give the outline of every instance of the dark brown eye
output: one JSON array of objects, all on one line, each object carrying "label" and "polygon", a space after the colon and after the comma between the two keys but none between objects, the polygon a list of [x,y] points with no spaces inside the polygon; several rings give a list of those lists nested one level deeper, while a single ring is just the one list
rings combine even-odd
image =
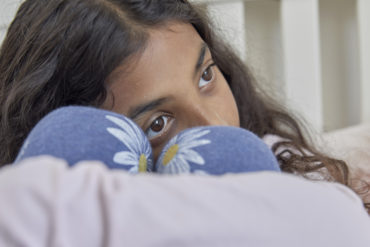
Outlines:
[{"label": "dark brown eye", "polygon": [[158,118],[155,120],[154,121],[151,125],[150,127],[152,131],[157,132],[161,131],[163,129],[165,122],[163,119],[163,117],[159,117],[161,118]]},{"label": "dark brown eye", "polygon": [[159,135],[166,129],[169,118],[168,116],[162,115],[154,120],[149,127],[145,132],[145,133],[149,139],[150,140],[154,138]]},{"label": "dark brown eye", "polygon": [[209,81],[213,79],[213,71],[211,67],[209,67],[203,72],[202,77],[202,79],[206,81]]},{"label": "dark brown eye", "polygon": [[205,86],[209,83],[213,81],[214,77],[214,73],[213,66],[216,64],[212,64],[205,70],[203,72],[199,82],[199,88],[201,88]]}]

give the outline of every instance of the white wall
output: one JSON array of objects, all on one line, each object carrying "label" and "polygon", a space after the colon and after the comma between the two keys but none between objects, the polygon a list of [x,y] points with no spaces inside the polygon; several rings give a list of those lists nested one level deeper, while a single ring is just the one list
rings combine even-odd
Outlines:
[{"label": "white wall", "polygon": [[280,17],[281,7],[279,1],[249,1],[244,3],[245,18],[246,58],[247,63],[257,78],[257,80],[270,86],[279,93],[283,93],[283,88],[280,86],[284,84],[284,63],[282,62],[283,52],[283,46],[282,42]]},{"label": "white wall", "polygon": [[318,17],[318,4],[317,0],[281,0],[282,41],[284,53],[283,58],[285,77],[284,84],[286,101],[290,108],[297,111],[318,131],[322,131],[323,127],[322,105],[321,70],[319,34]]},{"label": "white wall", "polygon": [[4,38],[8,24],[10,23],[14,16],[16,11],[18,8],[21,1],[22,0],[0,0],[0,44],[1,44]]},{"label": "white wall", "polygon": [[244,10],[244,6],[243,2],[239,1],[233,1],[227,2],[223,1],[216,1],[212,4],[208,5],[208,12],[214,17],[213,20],[217,27],[218,27],[218,31],[224,35],[228,41],[235,49],[240,55],[243,60],[245,60],[246,50],[245,33]]},{"label": "white wall", "polygon": [[359,40],[359,54],[360,58],[359,60],[360,64],[361,92],[362,92],[361,97],[361,120],[364,122],[370,122],[370,75],[370,13],[370,0],[357,0],[357,16],[358,26],[359,34],[358,32]]},{"label": "white wall", "polygon": [[322,65],[322,75],[324,99],[323,110],[325,121],[325,129],[333,129],[355,124],[361,121],[361,83],[360,72],[358,27],[356,16],[356,1],[348,0],[320,0],[320,17],[321,41],[322,51],[321,55]]}]

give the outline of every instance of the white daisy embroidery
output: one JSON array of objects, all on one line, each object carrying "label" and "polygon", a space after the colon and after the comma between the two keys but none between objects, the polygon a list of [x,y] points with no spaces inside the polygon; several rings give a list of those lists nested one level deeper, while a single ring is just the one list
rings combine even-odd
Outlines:
[{"label": "white daisy embroidery", "polygon": [[188,162],[194,163],[198,165],[204,165],[205,161],[201,155],[191,148],[197,147],[211,143],[211,141],[207,139],[199,139],[210,132],[210,130],[193,129],[195,130],[190,130],[181,135],[177,136],[170,140],[168,147],[165,151],[163,155],[161,155],[158,164],[157,171],[160,173],[172,174],[183,173],[190,173],[190,166]]},{"label": "white daisy embroidery", "polygon": [[129,171],[131,173],[146,172],[147,170],[151,170],[151,162],[150,158],[151,152],[151,148],[149,142],[142,138],[142,134],[137,126],[129,121],[125,121],[121,119],[114,116],[106,115],[106,118],[114,123],[121,128],[116,128],[108,127],[107,131],[123,143],[127,147],[129,151],[124,151],[118,152],[114,155],[113,160],[114,162],[119,164],[133,166]]}]

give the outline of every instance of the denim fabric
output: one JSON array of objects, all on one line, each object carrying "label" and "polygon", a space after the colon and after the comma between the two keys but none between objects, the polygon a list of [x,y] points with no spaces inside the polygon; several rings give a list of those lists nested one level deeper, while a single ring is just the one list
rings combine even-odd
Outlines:
[{"label": "denim fabric", "polygon": [[57,109],[46,116],[34,127],[25,141],[16,159],[15,163],[26,158],[41,155],[49,155],[64,159],[72,166],[82,160],[100,160],[112,169],[124,169],[134,173],[150,171],[167,174],[190,173],[198,173],[219,175],[227,173],[235,173],[267,170],[280,171],[276,158],[262,140],[249,131],[240,128],[221,126],[212,126],[200,127],[184,130],[169,141],[158,158],[157,164],[153,166],[152,150],[149,141],[142,130],[131,120],[122,115],[107,111],[90,107],[69,106]]},{"label": "denim fabric", "polygon": [[99,109],[88,107],[69,106],[57,109],[46,116],[35,126],[25,141],[15,162],[17,162],[28,157],[43,155],[49,155],[64,159],[72,166],[80,161],[87,160],[96,160],[104,162],[109,168],[116,169],[123,169],[128,170],[133,173],[137,173],[140,169],[140,160],[142,165],[141,168],[151,172],[152,168],[152,152],[151,147],[143,131],[133,122],[122,115]]},{"label": "denim fabric", "polygon": [[249,131],[240,128],[223,126],[208,126],[204,127],[198,127],[185,130],[170,140],[163,150],[154,169],[159,173],[175,174],[182,173],[203,173],[217,175],[228,173],[232,173],[251,172],[267,170],[274,171],[280,171],[278,163],[272,152],[266,144],[258,137]]}]

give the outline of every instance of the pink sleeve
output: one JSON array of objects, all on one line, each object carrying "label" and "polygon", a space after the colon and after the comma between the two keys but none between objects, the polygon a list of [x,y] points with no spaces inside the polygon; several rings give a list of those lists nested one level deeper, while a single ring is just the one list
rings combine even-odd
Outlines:
[{"label": "pink sleeve", "polygon": [[270,172],[227,175],[221,177],[186,175],[175,176],[143,175],[130,175],[122,171],[107,170],[104,165],[97,162],[84,162],[70,169],[63,161],[49,157],[40,157],[28,160],[18,165],[6,167],[0,170],[0,246],[92,246],[258,246],[264,247],[275,246],[367,246],[370,241],[370,220],[359,199],[351,190],[339,184],[319,182],[311,182],[289,175]]}]

